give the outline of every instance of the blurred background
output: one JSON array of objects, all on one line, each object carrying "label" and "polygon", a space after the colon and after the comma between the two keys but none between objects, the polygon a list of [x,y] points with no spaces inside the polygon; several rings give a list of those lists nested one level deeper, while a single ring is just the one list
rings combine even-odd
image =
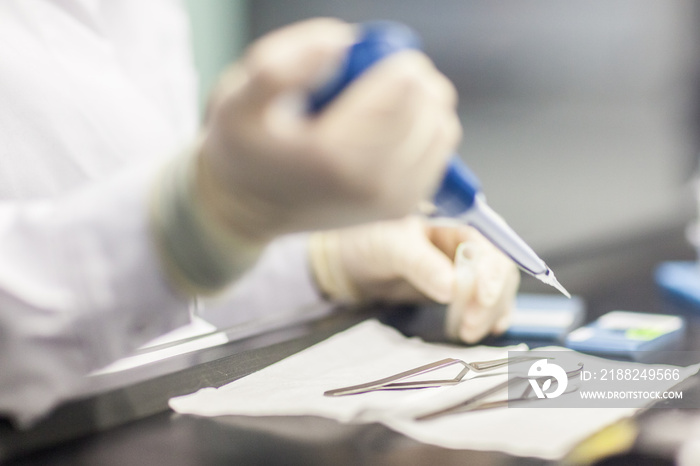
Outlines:
[{"label": "blurred background", "polygon": [[353,22],[374,19],[392,19],[407,23],[422,35],[426,52],[458,88],[464,136],[459,153],[480,177],[489,202],[553,268],[561,262],[609,255],[631,243],[682,227],[696,216],[694,198],[688,182],[694,177],[698,147],[698,104],[700,100],[700,5],[697,0],[591,0],[584,2],[561,2],[557,0],[356,0],[189,0],[197,65],[201,73],[202,96],[206,94],[219,70],[238,55],[249,41],[285,24],[314,16],[334,16]]}]

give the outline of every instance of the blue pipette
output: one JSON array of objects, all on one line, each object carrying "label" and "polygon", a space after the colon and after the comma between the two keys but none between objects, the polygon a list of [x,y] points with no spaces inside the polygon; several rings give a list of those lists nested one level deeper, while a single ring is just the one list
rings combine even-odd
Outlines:
[{"label": "blue pipette", "polygon": [[[568,297],[569,293],[558,281],[549,267],[487,204],[481,191],[478,179],[461,160],[458,156],[453,156],[447,168],[441,184],[433,200],[436,210],[432,216],[451,218],[471,225],[478,230],[498,248],[513,260],[522,270],[543,282],[554,287]],[[378,61],[398,51],[409,49],[420,49],[420,40],[413,30],[400,23],[385,21],[362,23],[358,41],[351,47],[344,64],[335,77],[321,89],[310,97],[310,111],[314,113],[318,112],[344,89],[352,81]]]}]

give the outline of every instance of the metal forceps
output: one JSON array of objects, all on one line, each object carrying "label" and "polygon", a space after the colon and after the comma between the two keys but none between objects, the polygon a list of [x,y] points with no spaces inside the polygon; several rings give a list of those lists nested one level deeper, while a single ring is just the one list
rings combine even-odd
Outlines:
[{"label": "metal forceps", "polygon": [[[473,411],[498,408],[508,406],[508,403],[536,400],[539,398],[532,398],[533,390],[530,383],[520,397],[487,402],[481,401],[491,396],[506,389],[513,384],[522,383],[526,381],[542,379],[555,379],[550,376],[541,377],[523,376],[515,376],[504,382],[475,395],[465,401],[459,403],[439,410],[418,416],[414,420],[421,421],[435,419],[443,416]],[[583,369],[583,364],[579,362],[579,368],[566,372],[567,379],[571,379],[579,375]],[[579,388],[575,387],[572,389],[568,389],[563,393],[571,393]]]},{"label": "metal forceps", "polygon": [[[469,363],[459,359],[451,358],[444,359],[384,378],[370,382],[326,391],[324,396],[341,396],[357,394],[381,390],[399,390],[427,388],[459,384],[469,371],[480,373],[493,370],[516,363],[544,358],[540,357],[519,356],[516,357]],[[463,365],[462,369],[457,376],[451,379],[429,380],[401,382],[402,380],[448,367],[454,365]]]}]

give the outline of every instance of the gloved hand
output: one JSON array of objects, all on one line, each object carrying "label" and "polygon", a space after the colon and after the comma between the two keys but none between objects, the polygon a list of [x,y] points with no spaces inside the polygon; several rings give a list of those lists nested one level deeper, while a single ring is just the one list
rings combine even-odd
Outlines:
[{"label": "gloved hand", "polygon": [[[448,305],[446,330],[449,337],[471,343],[478,341],[490,332],[501,333],[507,329],[516,291],[519,284],[519,273],[514,264],[472,227],[444,227],[432,226],[419,217],[407,217],[401,220],[380,222],[356,227],[315,233],[310,238],[310,260],[313,272],[321,291],[330,299],[347,303],[367,301],[400,302],[413,302],[431,300]],[[454,264],[452,258],[459,254]]]},{"label": "gloved hand", "polygon": [[510,318],[515,302],[515,297],[520,281],[520,274],[514,263],[476,231],[472,230],[473,238],[458,245],[454,260],[455,274],[455,285],[453,297],[447,309],[445,329],[448,337],[454,340],[460,340],[470,343],[479,341],[490,333],[498,335],[506,331],[510,324]]},{"label": "gloved hand", "polygon": [[456,94],[453,87],[419,51],[406,51],[387,58],[363,74],[317,116],[309,118],[302,104],[306,96],[336,69],[354,38],[355,28],[337,21],[324,19],[296,24],[271,34],[256,43],[238,66],[231,70],[213,106],[208,130],[201,145],[198,183],[204,203],[229,228],[247,237],[266,240],[282,233],[350,225],[373,220],[402,217],[412,211],[420,200],[431,196],[460,136],[460,126],[455,112]]},{"label": "gloved hand", "polygon": [[401,217],[414,209],[417,202],[431,196],[462,133],[456,113],[456,91],[421,52],[408,51],[395,54],[366,71],[318,114],[310,117],[302,104],[311,91],[333,75],[354,39],[355,27],[335,20],[318,19],[292,25],[256,41],[242,60],[226,72],[210,105],[206,126],[193,156],[184,157],[164,174],[154,194],[153,222],[161,253],[172,280],[190,293],[215,291],[246,270],[266,242],[283,233],[345,226],[380,219]]}]

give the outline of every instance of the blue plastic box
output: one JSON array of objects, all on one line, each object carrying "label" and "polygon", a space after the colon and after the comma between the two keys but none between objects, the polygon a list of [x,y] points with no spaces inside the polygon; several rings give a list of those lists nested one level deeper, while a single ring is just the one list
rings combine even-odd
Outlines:
[{"label": "blue plastic box", "polygon": [[646,359],[645,352],[671,351],[679,349],[683,340],[686,324],[682,317],[674,315],[652,314],[623,311],[612,311],[602,316],[595,321],[572,332],[566,338],[566,346],[571,349],[583,352],[640,361]]},{"label": "blue plastic box", "polygon": [[585,308],[584,301],[579,297],[575,296],[570,299],[559,295],[521,293],[517,297],[510,328],[503,336],[505,339],[529,342],[533,340],[554,343],[562,343],[569,331],[576,328],[583,322],[585,315]]}]

